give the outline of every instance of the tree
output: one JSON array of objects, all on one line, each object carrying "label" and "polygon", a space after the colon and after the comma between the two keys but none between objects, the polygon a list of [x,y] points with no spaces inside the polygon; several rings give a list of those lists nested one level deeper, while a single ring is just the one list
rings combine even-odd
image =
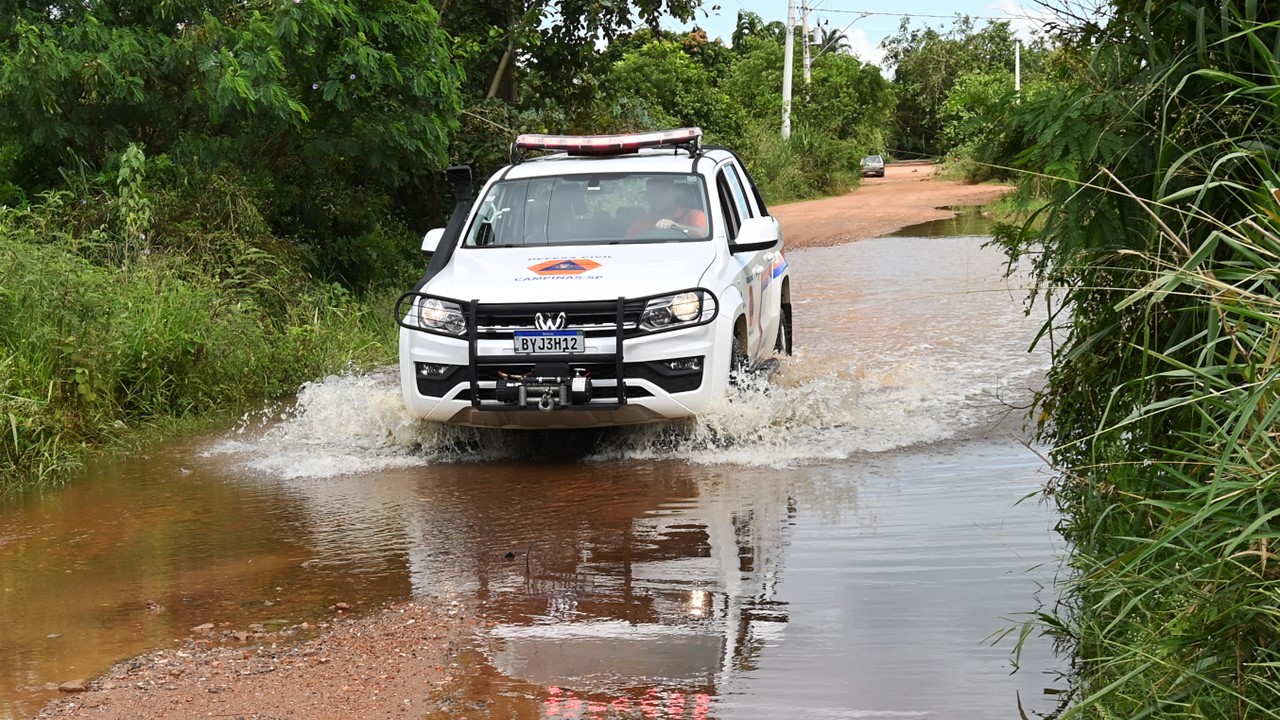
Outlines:
[{"label": "tree", "polygon": [[[767,36],[749,35],[743,38],[740,44],[735,42],[734,50],[742,56],[730,69],[722,85],[727,95],[733,98],[751,118],[771,122],[780,122],[782,102],[781,96],[784,53],[782,44]],[[799,72],[798,60],[794,71]]]},{"label": "tree", "polygon": [[813,61],[811,82],[805,90],[805,95],[796,104],[795,113],[797,121],[837,139],[854,141],[861,149],[881,151],[885,146],[895,104],[895,100],[889,82],[881,76],[879,68],[875,65],[863,63],[851,55],[825,54]]},{"label": "tree", "polygon": [[[477,0],[440,0],[440,13],[446,27],[467,50],[468,95],[484,97],[498,97],[515,104],[520,99],[519,89],[529,75],[546,79],[539,86],[539,96],[578,105],[592,98],[590,76],[606,73],[595,47],[597,40],[610,41],[642,25],[657,33],[664,16],[687,22],[692,19],[702,0],[500,0],[496,2]],[[565,78],[574,78],[576,82],[565,82]]]},{"label": "tree", "polygon": [[838,30],[831,28],[829,21],[823,21],[814,27],[817,53],[829,52],[836,53],[852,53],[852,44],[844,30]]},{"label": "tree", "polygon": [[972,20],[961,16],[945,34],[931,27],[920,29],[911,27],[909,17],[902,21],[898,34],[883,41],[886,59],[894,68],[893,84],[899,101],[895,124],[896,139],[900,149],[912,154],[935,155],[944,152],[942,107],[959,77],[972,73],[1001,69],[1012,71],[1014,62],[1014,40],[1010,24],[1004,21],[990,21],[984,29],[974,32]]},{"label": "tree", "polygon": [[208,165],[228,163],[272,178],[277,190],[274,219],[284,233],[325,232],[342,218],[319,190],[343,183],[347,193],[386,193],[442,166],[458,108],[460,74],[434,9],[427,4],[374,0],[271,2],[267,0],[191,0],[165,3],[89,0],[81,3],[27,2],[0,28],[0,141],[20,148],[14,170],[22,186],[36,190],[58,184],[61,168],[103,169],[132,142],[144,146],[150,157],[167,154]]},{"label": "tree", "polygon": [[785,41],[786,33],[786,27],[784,23],[777,21],[765,23],[759,15],[753,12],[743,10],[738,13],[734,31],[731,37],[732,46],[740,55],[749,52],[749,39],[763,39],[772,41],[780,45]]},{"label": "tree", "polygon": [[741,131],[742,112],[726,93],[718,88],[710,72],[687,55],[681,45],[669,40],[657,40],[638,50],[629,52],[615,65],[604,83],[608,94],[646,99],[681,125],[701,126],[710,136],[735,137]]}]

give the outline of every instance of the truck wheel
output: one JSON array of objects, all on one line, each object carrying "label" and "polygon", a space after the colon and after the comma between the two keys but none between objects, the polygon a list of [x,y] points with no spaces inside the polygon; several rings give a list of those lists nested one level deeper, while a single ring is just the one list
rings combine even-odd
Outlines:
[{"label": "truck wheel", "polygon": [[738,333],[735,332],[732,339],[729,370],[730,372],[730,386],[736,386],[739,380],[745,376],[749,370],[749,361],[743,344]]},{"label": "truck wheel", "polygon": [[775,352],[790,356],[793,352],[792,317],[792,309],[790,303],[781,305],[781,314],[777,339],[775,345]]}]

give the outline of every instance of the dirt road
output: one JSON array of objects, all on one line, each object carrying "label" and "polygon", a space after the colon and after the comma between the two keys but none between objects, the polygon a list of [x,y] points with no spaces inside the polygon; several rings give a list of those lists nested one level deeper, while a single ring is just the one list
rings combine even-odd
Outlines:
[{"label": "dirt road", "polygon": [[970,185],[933,179],[935,166],[924,162],[888,164],[885,178],[865,178],[861,187],[846,195],[777,206],[770,209],[782,224],[787,245],[791,249],[839,244],[883,235],[913,224],[952,217],[954,213],[944,209],[949,206],[986,204],[1011,191],[1011,187],[991,185]]},{"label": "dirt road", "polygon": [[[63,697],[48,704],[37,717],[106,718],[110,719],[227,717],[260,720],[271,718],[343,718],[456,717],[460,702],[456,695],[468,674],[465,646],[478,621],[462,599],[426,598],[416,602],[399,604],[379,613],[348,613],[341,607],[311,640],[273,636],[259,628],[193,628],[192,635],[171,648],[128,660],[92,681],[69,681],[62,686]],[[879,236],[913,224],[952,216],[946,206],[987,203],[1010,188],[931,180],[933,167],[926,164],[892,164],[885,178],[868,178],[858,190],[843,196],[778,206],[771,210],[781,220],[789,249],[838,244]]]}]

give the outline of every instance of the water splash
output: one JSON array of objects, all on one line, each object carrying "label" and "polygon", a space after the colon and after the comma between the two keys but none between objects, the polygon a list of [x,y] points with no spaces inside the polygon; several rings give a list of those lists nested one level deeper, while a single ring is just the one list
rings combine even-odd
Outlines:
[{"label": "water splash", "polygon": [[246,420],[235,436],[220,443],[215,451],[236,454],[249,470],[283,478],[326,477],[448,462],[496,461],[548,456],[588,461],[653,460],[774,467],[802,465],[969,436],[991,428],[1039,387],[1048,362],[1046,351],[1026,352],[1040,322],[1023,314],[1019,284],[1004,277],[1004,255],[983,246],[981,238],[921,239],[895,238],[794,253],[793,268],[807,295],[796,304],[798,354],[779,360],[776,374],[743,380],[729,397],[695,420],[593,431],[512,431],[461,428],[415,420],[404,411],[395,367],[367,375],[338,376],[304,386],[293,405]]},{"label": "water splash", "polygon": [[782,359],[773,377],[754,376],[743,379],[729,397],[696,420],[626,427],[594,432],[541,431],[536,433],[458,427],[414,419],[405,412],[394,371],[338,376],[304,385],[293,402],[246,416],[230,436],[219,441],[206,454],[233,456],[249,472],[284,479],[323,478],[450,462],[494,461],[543,453],[559,445],[561,452],[591,461],[638,459],[785,467],[947,439],[993,414],[992,391],[948,390],[964,384],[957,376],[904,359],[877,368],[800,355]]},{"label": "water splash", "polygon": [[333,477],[429,464],[446,458],[471,439],[462,429],[431,423],[421,423],[406,413],[393,376],[382,372],[365,375],[330,376],[322,381],[304,384],[293,403],[271,407],[245,416],[229,437],[220,440],[204,454],[236,457],[245,468],[258,474],[285,479]]}]

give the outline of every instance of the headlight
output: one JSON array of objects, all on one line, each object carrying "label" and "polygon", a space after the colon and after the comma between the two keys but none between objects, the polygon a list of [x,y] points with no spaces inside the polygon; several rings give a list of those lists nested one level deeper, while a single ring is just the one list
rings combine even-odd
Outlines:
[{"label": "headlight", "polygon": [[424,329],[440,331],[459,336],[466,334],[466,322],[459,305],[455,303],[434,298],[423,298],[418,306],[418,324]]},{"label": "headlight", "polygon": [[701,308],[701,298],[696,294],[691,292],[679,293],[671,299],[670,308],[671,312],[678,321],[686,322],[694,319],[700,314]]},{"label": "headlight", "polygon": [[642,329],[653,330],[672,328],[698,320],[703,315],[703,294],[699,292],[684,292],[653,299],[648,302],[640,317],[639,325]]}]

